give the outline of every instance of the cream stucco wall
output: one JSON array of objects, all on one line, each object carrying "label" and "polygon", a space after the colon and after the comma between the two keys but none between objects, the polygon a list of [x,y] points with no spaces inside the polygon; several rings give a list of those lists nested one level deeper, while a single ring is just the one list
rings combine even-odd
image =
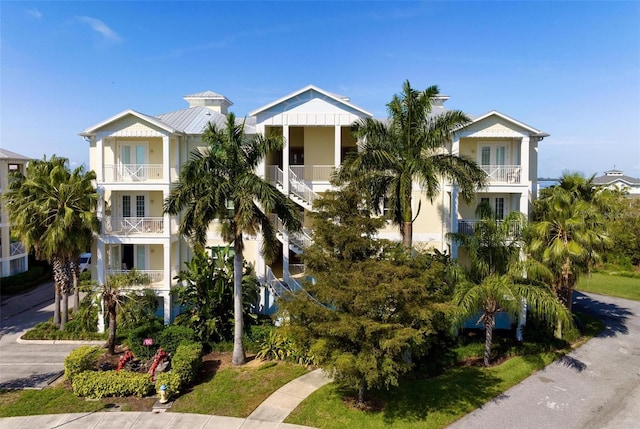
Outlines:
[{"label": "cream stucco wall", "polygon": [[335,129],[332,127],[304,127],[304,139],[305,165],[334,165],[334,156],[335,148],[334,144],[335,136]]}]

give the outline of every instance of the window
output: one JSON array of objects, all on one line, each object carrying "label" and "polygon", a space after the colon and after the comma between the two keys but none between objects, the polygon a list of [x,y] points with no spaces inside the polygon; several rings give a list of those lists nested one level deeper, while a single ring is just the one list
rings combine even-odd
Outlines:
[{"label": "window", "polygon": [[145,217],[145,200],[144,196],[138,195],[136,197],[136,216],[139,217]]},{"label": "window", "polygon": [[491,164],[490,157],[491,150],[490,147],[482,147],[481,154],[481,165],[485,166]]},{"label": "window", "polygon": [[496,219],[500,220],[504,219],[504,198],[500,197],[499,197],[495,199],[495,207],[494,211],[496,218]]},{"label": "window", "polygon": [[123,195],[122,198],[122,216],[125,217],[131,217],[131,196],[127,195]]}]

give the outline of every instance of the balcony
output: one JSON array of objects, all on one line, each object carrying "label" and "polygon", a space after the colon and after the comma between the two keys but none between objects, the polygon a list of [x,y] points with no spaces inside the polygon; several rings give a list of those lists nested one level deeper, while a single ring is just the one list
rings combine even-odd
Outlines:
[{"label": "balcony", "polygon": [[335,165],[293,165],[289,167],[293,173],[301,180],[315,182],[319,181],[324,182],[328,182],[331,178],[332,175],[335,170]]},{"label": "balcony", "polygon": [[103,226],[105,234],[123,235],[160,234],[164,233],[164,217],[105,217]]},{"label": "balcony", "polygon": [[[139,182],[167,182],[171,178],[165,178],[164,175],[165,166],[161,164],[106,164],[104,167],[104,181],[109,182],[134,183]],[[172,166],[170,176],[177,179],[178,175],[176,166]]]},{"label": "balcony", "polygon": [[[457,232],[465,235],[473,235],[475,231],[477,224],[481,222],[480,220],[458,220],[457,227],[458,225]],[[508,229],[508,233],[510,237],[512,237],[520,234],[522,227],[521,222],[510,222]],[[502,224],[504,221],[498,219],[498,224]]]},{"label": "balcony", "polygon": [[521,183],[521,173],[522,167],[518,165],[482,165],[481,167],[487,175],[487,180],[491,183]]},{"label": "balcony", "polygon": [[[151,281],[150,285],[130,285],[135,287],[146,286],[152,286],[155,284],[161,284],[164,280],[164,270],[136,270],[137,273],[147,275]],[[124,274],[128,272],[128,270],[116,269],[107,269],[105,275],[106,273],[107,280],[111,276],[119,274]]]}]

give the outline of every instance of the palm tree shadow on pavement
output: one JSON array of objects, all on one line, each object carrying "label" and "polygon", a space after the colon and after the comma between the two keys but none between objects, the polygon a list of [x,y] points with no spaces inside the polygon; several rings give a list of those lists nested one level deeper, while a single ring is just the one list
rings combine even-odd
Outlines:
[{"label": "palm tree shadow on pavement", "polygon": [[626,322],[633,313],[628,309],[620,306],[616,304],[599,301],[581,292],[575,291],[573,295],[573,300],[576,310],[586,313],[598,318],[605,324],[605,329],[597,337],[612,337],[621,334],[627,334],[629,331]]}]

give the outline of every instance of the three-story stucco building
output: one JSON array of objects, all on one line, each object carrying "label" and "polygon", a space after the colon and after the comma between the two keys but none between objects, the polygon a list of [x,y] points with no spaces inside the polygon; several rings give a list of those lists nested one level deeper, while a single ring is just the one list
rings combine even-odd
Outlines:
[{"label": "three-story stucco building", "polygon": [[[100,194],[99,215],[102,221],[102,230],[96,237],[93,252],[95,256],[91,274],[100,283],[105,282],[109,275],[133,268],[148,273],[153,282],[151,286],[161,301],[165,322],[169,322],[177,312],[170,295],[176,273],[192,255],[188,242],[177,233],[180,218],[163,214],[163,203],[190,153],[202,145],[202,130],[209,121],[223,127],[231,101],[222,95],[207,91],[183,97],[188,104],[184,109],[155,116],[127,110],[88,128],[82,134],[90,148],[90,167],[97,173],[97,186]],[[290,234],[274,219],[282,245],[280,256],[269,266],[260,253],[260,236],[246,238],[245,257],[254,264],[258,275],[264,285],[261,296],[260,311],[270,314],[274,309],[274,298],[285,288],[298,287],[295,278],[305,271],[299,256],[311,241],[311,226],[305,216],[320,193],[331,188],[329,178],[350,151],[358,151],[358,143],[351,133],[351,126],[356,120],[373,116],[368,111],[354,104],[346,97],[310,85],[252,111],[245,119],[247,133],[276,134],[283,136],[284,148],[268,155],[257,171],[295,201],[305,221],[302,232]],[[488,173],[488,186],[478,191],[474,202],[467,204],[459,200],[456,187],[444,182],[438,197],[433,201],[426,200],[418,185],[414,184],[413,203],[416,209],[422,198],[422,207],[414,223],[414,243],[444,251],[457,257],[458,247],[447,238],[447,232],[471,232],[475,221],[475,208],[480,201],[488,201],[500,220],[511,211],[520,211],[528,217],[532,200],[537,192],[537,163],[538,143],[548,134],[496,111],[472,118],[472,122],[453,135],[447,150],[474,160]],[[225,246],[214,223],[207,236],[209,246]],[[391,225],[379,232],[380,237],[400,240],[399,230]],[[434,100],[433,115],[443,111],[448,97],[442,96]]]}]

